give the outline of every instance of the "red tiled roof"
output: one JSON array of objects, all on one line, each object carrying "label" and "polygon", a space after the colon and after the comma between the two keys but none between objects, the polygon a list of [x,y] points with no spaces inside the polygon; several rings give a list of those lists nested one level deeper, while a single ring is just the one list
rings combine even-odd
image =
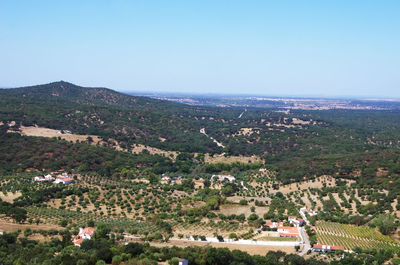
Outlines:
[{"label": "red tiled roof", "polygon": [[314,244],[313,247],[315,249],[328,249],[336,251],[339,250],[344,250],[344,247],[342,246],[334,246],[324,245],[318,244]]},{"label": "red tiled roof", "polygon": [[334,250],[344,250],[344,247],[342,246],[331,246],[331,249]]},{"label": "red tiled roof", "polygon": [[84,228],[80,234],[84,234],[92,236],[94,233],[96,229],[93,227],[86,227],[88,228]]},{"label": "red tiled roof", "polygon": [[278,232],[279,230],[280,229],[287,230],[287,232],[281,232],[279,233],[292,234],[299,234],[299,232],[297,228],[295,227],[285,226],[281,226],[279,227],[278,228]]},{"label": "red tiled roof", "polygon": [[63,178],[60,180],[66,181],[64,182],[73,181],[73,179],[71,178]]},{"label": "red tiled roof", "polygon": [[74,240],[73,242],[75,245],[79,245],[79,247],[84,240],[85,239],[76,239],[78,240]]}]

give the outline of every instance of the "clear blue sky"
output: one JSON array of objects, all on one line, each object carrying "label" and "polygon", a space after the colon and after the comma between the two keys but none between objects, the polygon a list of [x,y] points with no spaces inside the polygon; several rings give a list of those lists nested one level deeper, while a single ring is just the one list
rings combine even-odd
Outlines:
[{"label": "clear blue sky", "polygon": [[367,0],[269,1],[205,1],[148,1],[46,1],[0,0],[0,87],[11,87],[63,80],[86,86],[103,86],[122,91],[149,91],[237,93],[250,93],[270,95],[288,95],[400,97],[400,0],[371,1]]}]

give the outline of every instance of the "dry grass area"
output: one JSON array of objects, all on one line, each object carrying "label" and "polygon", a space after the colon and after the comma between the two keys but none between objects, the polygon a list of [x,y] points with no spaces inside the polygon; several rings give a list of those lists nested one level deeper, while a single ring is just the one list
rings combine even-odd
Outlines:
[{"label": "dry grass area", "polygon": [[[215,233],[216,234],[222,235],[224,238],[228,238],[230,233],[235,233],[239,235],[242,234],[246,234],[249,230],[250,227],[248,225],[244,224],[236,228],[230,228],[230,229],[218,227],[212,227],[205,223],[201,223],[203,224],[195,224],[188,226],[184,227],[183,225],[178,225],[173,228],[173,233],[176,235],[181,234],[185,236],[191,236],[195,234],[201,236],[211,237],[215,237]],[[176,236],[175,239],[177,239]]]},{"label": "dry grass area", "polygon": [[[108,144],[98,136],[94,135],[85,135],[75,134],[61,133],[61,130],[52,129],[43,127],[35,126],[21,126],[19,131],[8,131],[11,132],[16,132],[22,135],[27,136],[46,137],[50,138],[55,137],[74,142],[80,141],[81,142],[86,142],[89,136],[94,140],[90,143],[94,145],[100,144],[104,146],[107,145],[111,146],[117,150],[122,151],[127,151],[120,147],[119,143],[111,138]],[[205,162],[210,163],[231,163],[236,162],[245,163],[264,162],[259,157],[255,156],[247,157],[249,156],[231,156],[217,155],[211,156],[207,154],[205,157]],[[168,151],[157,148],[144,145],[140,144],[136,144],[132,146],[132,153],[138,154],[146,150],[151,154],[156,154],[165,156],[175,160],[179,153],[175,151]],[[244,128],[249,130],[252,128]],[[246,133],[250,133],[250,131],[246,131]],[[163,138],[162,141],[166,141]]]},{"label": "dry grass area", "polygon": [[237,135],[238,136],[242,135],[244,136],[248,136],[253,134],[254,133],[259,133],[259,128],[242,128],[234,135],[233,136]]},{"label": "dry grass area", "polygon": [[179,153],[180,152],[172,151],[167,151],[157,148],[144,145],[140,144],[135,144],[132,148],[132,152],[135,153],[140,153],[144,150],[147,150],[150,154],[154,154],[163,155],[172,159],[175,160],[175,159]]},{"label": "dry grass area", "polygon": [[232,196],[228,197],[228,201],[234,203],[238,203],[241,201],[239,200],[246,199],[248,201],[253,200],[251,199],[256,200],[264,202],[270,202],[270,200],[272,199],[263,197],[247,196],[240,196],[234,195],[236,196]]},{"label": "dry grass area", "polygon": [[296,118],[293,118],[292,121],[293,124],[306,125],[310,124],[310,121],[307,121]]},{"label": "dry grass area", "polygon": [[13,192],[8,192],[7,194],[1,193],[0,194],[0,199],[7,202],[12,203],[13,203],[14,200],[22,195],[21,192],[11,193]]},{"label": "dry grass area", "polygon": [[81,141],[79,142],[86,141],[89,136],[93,139],[93,144],[96,144],[103,141],[100,137],[94,135],[90,135],[68,134],[63,133],[59,130],[51,129],[42,127],[34,126],[21,126],[20,129],[20,134],[23,135],[28,136],[49,137],[59,137],[62,139],[74,142]]},{"label": "dry grass area", "polygon": [[[122,151],[127,151],[120,147],[118,142],[112,139],[109,140],[109,143],[107,143],[98,136],[94,135],[83,135],[70,133],[61,133],[61,130],[52,129],[43,127],[33,126],[21,126],[18,132],[22,135],[27,136],[46,137],[50,138],[55,137],[74,142],[80,141],[81,142],[86,142],[88,137],[91,137],[93,141],[90,143],[94,145],[98,144],[103,145],[110,145],[117,150]],[[167,151],[153,147],[148,146],[140,144],[135,144],[132,148],[132,153],[140,153],[144,150],[148,150],[150,154],[156,154],[163,155],[170,158],[175,159],[179,153],[172,151]],[[16,132],[14,131],[8,131],[11,132]]]},{"label": "dry grass area", "polygon": [[177,247],[200,246],[210,246],[218,248],[227,248],[231,250],[240,250],[248,253],[252,255],[261,255],[265,256],[269,251],[276,251],[280,250],[289,254],[291,253],[295,253],[295,250],[293,246],[288,247],[280,246],[272,246],[250,245],[233,244],[225,243],[214,243],[197,241],[177,240],[171,240],[167,243],[163,243],[153,242],[150,244],[153,246],[162,247],[179,246]]},{"label": "dry grass area", "polygon": [[[243,214],[247,217],[251,214],[252,214],[250,205],[238,205],[234,204],[230,205],[229,204],[225,204],[220,207],[220,210],[216,211],[217,215],[219,213],[221,213],[225,215],[229,215],[234,214],[238,215]],[[268,207],[261,207],[255,206],[255,213],[260,216],[262,216],[268,211]]]},{"label": "dry grass area", "polygon": [[0,231],[3,232],[14,232],[18,230],[22,230],[23,231],[28,228],[32,229],[33,230],[52,230],[54,229],[59,230],[63,229],[63,228],[57,225],[51,224],[46,224],[40,223],[39,225],[33,224],[24,224],[14,223],[13,221],[9,220],[0,219]]},{"label": "dry grass area", "polygon": [[278,232],[270,231],[263,231],[256,236],[253,238],[261,241],[262,241],[266,238],[279,238],[279,236]]},{"label": "dry grass area", "polygon": [[29,240],[35,240],[41,242],[48,242],[50,238],[57,238],[61,240],[62,240],[62,236],[58,235],[54,235],[50,237],[48,236],[44,236],[40,234],[33,234],[28,237]]},{"label": "dry grass area", "polygon": [[[287,185],[281,185],[278,190],[275,191],[271,190],[271,192],[276,192],[280,191],[284,194],[289,193],[295,191],[299,191],[304,190],[310,188],[316,188],[320,189],[321,188],[325,185],[328,187],[335,186],[335,178],[334,178],[330,176],[322,176],[320,177],[315,179],[296,183],[292,183]],[[355,181],[353,180],[348,180],[347,183],[348,186]]]},{"label": "dry grass area", "polygon": [[206,154],[205,158],[205,162],[208,163],[232,163],[234,162],[247,163],[251,162],[252,163],[258,162],[262,163],[263,162],[262,159],[257,156],[250,156],[252,157],[246,156],[233,156],[217,155],[211,156],[207,154]]}]

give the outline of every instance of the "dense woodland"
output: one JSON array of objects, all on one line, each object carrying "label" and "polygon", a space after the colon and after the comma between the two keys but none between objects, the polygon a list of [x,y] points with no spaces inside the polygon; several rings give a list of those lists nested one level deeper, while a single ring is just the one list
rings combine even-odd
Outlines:
[{"label": "dense woodland", "polygon": [[[75,145],[54,140],[20,138],[5,134],[8,122],[15,121],[14,131],[21,125],[36,125],[44,127],[70,131],[74,133],[98,135],[106,140],[111,138],[117,140],[120,146],[129,150],[133,144],[144,144],[166,150],[174,150],[182,152],[219,153],[223,152],[227,155],[256,155],[264,159],[267,166],[278,172],[278,177],[285,183],[322,175],[331,175],[349,178],[355,178],[362,183],[383,185],[389,189],[398,189],[399,172],[400,115],[398,111],[356,111],[340,110],[318,111],[296,111],[284,112],[271,109],[250,108],[239,118],[244,109],[236,108],[198,107],[158,100],[121,94],[105,88],[84,88],[65,82],[58,82],[39,86],[0,90],[0,120],[5,124],[1,133],[2,148],[9,151],[2,153],[3,171],[20,171],[28,168],[43,169],[53,169],[59,167],[79,167],[84,170],[100,171],[109,175],[130,164],[145,163],[158,164],[152,168],[155,173],[174,172],[184,168],[187,173],[196,167],[196,163],[176,166],[167,158],[129,155],[102,148],[94,148],[80,144]],[[205,128],[207,133],[225,145],[225,148],[218,147],[213,141],[200,132],[200,128]],[[376,173],[380,168],[389,171],[386,175],[376,178]],[[243,129],[249,130],[243,134]]]}]

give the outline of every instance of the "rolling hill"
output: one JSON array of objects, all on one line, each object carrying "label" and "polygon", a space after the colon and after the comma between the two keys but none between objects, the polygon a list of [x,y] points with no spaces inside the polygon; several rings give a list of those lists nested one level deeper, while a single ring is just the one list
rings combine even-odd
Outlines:
[{"label": "rolling hill", "polygon": [[134,142],[164,149],[191,152],[221,152],[220,148],[211,140],[199,132],[200,124],[194,119],[192,115],[205,115],[206,111],[196,107],[191,107],[181,104],[141,97],[127,95],[105,88],[90,88],[82,87],[66,82],[61,81],[48,84],[11,89],[0,90],[0,121],[6,122],[15,121],[17,125],[36,125],[54,129],[71,131],[75,133],[97,135],[106,140],[112,138],[118,141],[125,148],[129,148]]},{"label": "rolling hill", "polygon": [[[248,107],[246,112],[243,108],[231,107],[224,108],[220,107],[194,106],[143,97],[126,95],[106,88],[88,88],[61,81],[43,85],[0,90],[0,122],[6,124],[16,122],[11,129],[17,131],[19,126],[37,126],[59,130],[68,130],[76,134],[99,136],[111,147],[116,143],[124,150],[131,151],[134,146],[140,144],[161,149],[186,153],[181,157],[194,157],[195,153],[202,153],[249,156],[255,155],[264,160],[277,174],[278,178],[286,183],[323,175],[329,175],[350,178],[357,178],[367,185],[376,184],[383,185],[390,189],[397,187],[399,172],[400,116],[398,111],[356,110],[358,111],[342,110],[312,111],[271,109]],[[5,159],[13,161],[13,170],[19,167],[19,162],[8,155]],[[13,157],[24,158],[23,144],[20,149]],[[30,155],[41,148],[38,146],[29,151]],[[184,170],[191,172],[195,166],[191,165]],[[63,164],[74,165],[80,162],[71,162]],[[199,131],[204,128],[207,136]],[[212,139],[216,140],[223,146],[219,146]],[[46,157],[46,153],[41,153],[41,157]],[[89,169],[91,163],[85,163]],[[68,159],[75,159],[68,155]],[[57,143],[51,142],[55,147]]]}]

